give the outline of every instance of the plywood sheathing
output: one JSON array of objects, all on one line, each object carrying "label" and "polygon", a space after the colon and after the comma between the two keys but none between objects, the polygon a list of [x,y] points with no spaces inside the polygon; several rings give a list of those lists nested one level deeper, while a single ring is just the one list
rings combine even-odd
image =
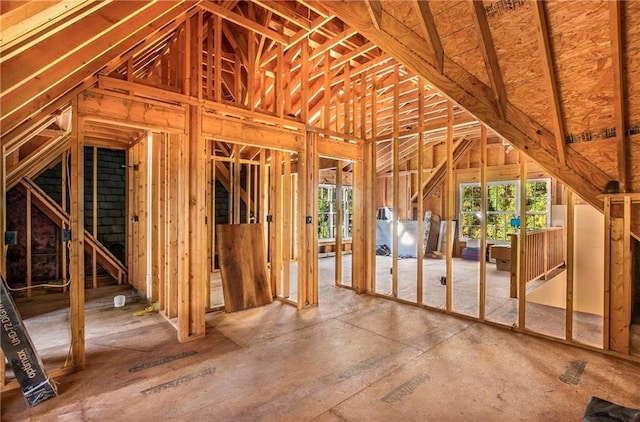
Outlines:
[{"label": "plywood sheathing", "polygon": [[[431,9],[434,16],[434,20],[445,54],[489,87],[490,83],[480,47],[474,20],[471,10],[472,5],[467,0],[455,1],[440,1],[430,2]],[[412,12],[411,2],[396,2],[398,8],[404,8]]]},{"label": "plywood sheathing", "polygon": [[[535,120],[551,131],[553,127],[549,110],[549,102],[541,67],[540,54],[536,38],[536,28],[533,24],[531,5],[528,1],[521,6],[507,12],[491,14],[487,19],[489,24],[498,59],[509,101],[518,108],[526,112]],[[485,6],[495,2],[486,0]]]},{"label": "plywood sheathing", "polygon": [[613,81],[609,19],[609,9],[607,1],[580,2],[580,7],[564,2],[551,2],[547,3],[549,29],[558,78],[565,126],[567,135],[589,131],[595,133],[615,126],[613,115]]},{"label": "plywood sheathing", "polygon": [[[626,87],[626,110],[628,126],[635,126],[640,130],[640,2],[630,2],[626,1],[621,3],[625,31],[623,35],[624,53],[623,58],[624,80]],[[629,142],[628,146],[629,150],[630,164],[627,169],[628,171],[628,180],[630,183],[626,190],[630,192],[636,192],[640,190],[640,134],[637,134],[628,136]]]}]

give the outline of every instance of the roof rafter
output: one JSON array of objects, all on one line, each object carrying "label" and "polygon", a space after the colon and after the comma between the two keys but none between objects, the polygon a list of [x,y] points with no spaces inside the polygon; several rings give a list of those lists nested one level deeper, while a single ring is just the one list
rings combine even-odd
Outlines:
[{"label": "roof rafter", "polygon": [[532,12],[536,26],[536,31],[538,42],[538,47],[540,54],[541,66],[549,96],[549,103],[554,129],[556,146],[560,164],[562,167],[566,166],[565,132],[564,128],[562,112],[558,87],[554,66],[553,59],[551,55],[551,49],[545,12],[543,2],[536,1],[532,6]]},{"label": "roof rafter", "polygon": [[424,0],[413,0],[413,6],[419,18],[419,22],[424,32],[425,38],[433,52],[433,57],[435,66],[441,73],[443,72],[444,56],[444,52],[439,35],[438,34],[430,8],[428,1]]},{"label": "roof rafter", "polygon": [[506,114],[507,95],[504,83],[500,69],[496,52],[492,37],[490,31],[484,6],[482,0],[470,0],[472,13],[475,19],[475,26],[478,34],[479,42],[479,46],[483,56],[496,103],[498,112],[500,117],[504,118]]},{"label": "roof rafter", "polygon": [[611,39],[611,52],[613,64],[613,76],[614,112],[616,132],[617,155],[618,161],[618,181],[621,192],[627,192],[628,188],[627,174],[628,159],[627,148],[625,112],[625,86],[623,64],[623,30],[622,25],[623,14],[622,9],[624,5],[620,0],[609,1],[610,17]]}]

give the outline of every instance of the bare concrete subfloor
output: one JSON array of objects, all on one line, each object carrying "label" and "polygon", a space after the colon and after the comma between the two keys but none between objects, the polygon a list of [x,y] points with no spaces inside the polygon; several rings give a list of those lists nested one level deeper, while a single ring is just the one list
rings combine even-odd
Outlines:
[{"label": "bare concrete subfloor", "polygon": [[[361,295],[326,284],[320,290],[320,306],[299,311],[279,301],[265,307],[229,314],[218,312],[207,314],[207,336],[181,345],[176,339],[176,330],[157,312],[135,317],[134,313],[145,306],[130,293],[125,308],[113,308],[113,295],[122,292],[111,287],[87,296],[87,370],[57,379],[60,396],[27,410],[20,390],[2,393],[2,421],[137,421],[141,420],[208,421],[445,421],[454,420],[501,421],[579,421],[591,396],[598,396],[627,406],[640,408],[640,364],[635,363],[382,299]],[[68,329],[64,322],[69,310],[61,308],[29,320],[42,354],[66,356]]]}]

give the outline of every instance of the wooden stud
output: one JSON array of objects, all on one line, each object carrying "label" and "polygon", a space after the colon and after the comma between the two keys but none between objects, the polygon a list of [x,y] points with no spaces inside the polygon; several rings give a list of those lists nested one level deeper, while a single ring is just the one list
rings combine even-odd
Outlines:
[{"label": "wooden stud", "polygon": [[[365,235],[364,218],[357,218],[353,217],[352,250],[352,286],[357,293],[361,293],[365,292],[365,275],[367,271],[365,256],[366,252],[365,247]],[[361,216],[365,215],[365,180],[366,176],[364,162],[359,159],[352,162],[353,174],[353,216]]]},{"label": "wooden stud", "polygon": [[[98,191],[97,187],[98,183],[98,152],[97,147],[93,147],[92,174],[92,203],[93,207],[92,212],[92,234],[95,239],[98,239]],[[92,248],[92,287],[97,289],[97,253],[95,244]]]},{"label": "wooden stud", "polygon": [[330,52],[326,51],[324,59],[324,89],[324,94],[322,110],[323,116],[323,128],[329,130],[331,123],[331,96],[330,73]]},{"label": "wooden stud", "polygon": [[392,297],[398,297],[398,240],[399,198],[399,144],[400,140],[397,135],[399,128],[399,70],[400,72],[399,64],[394,65],[393,84],[393,90],[394,94],[393,107],[393,130],[394,135],[392,139],[393,155],[393,163],[392,202],[393,206],[392,235],[393,240],[392,251]]},{"label": "wooden stud", "polygon": [[215,100],[218,104],[222,102],[222,19],[219,15],[215,15],[215,35],[214,39],[215,49],[215,76],[214,80],[215,86]]},{"label": "wooden stud", "polygon": [[270,235],[269,249],[270,253],[270,276],[272,292],[275,297],[280,295],[282,261],[281,238],[282,240],[281,219],[281,181],[282,165],[279,151],[271,150],[270,177],[270,189],[269,202],[271,219],[269,236]]},{"label": "wooden stud", "polygon": [[611,201],[610,196],[606,195],[604,199],[604,226],[605,230],[604,243],[604,279],[603,330],[603,350],[610,350],[610,320],[611,286],[611,271],[612,267],[611,258],[611,235],[612,226],[611,207]]},{"label": "wooden stud", "polygon": [[157,299],[161,310],[166,309],[166,296],[165,298],[167,278],[166,266],[167,256],[165,252],[165,248],[168,243],[167,228],[166,221],[168,216],[166,212],[167,202],[167,170],[168,166],[167,161],[168,133],[161,134],[157,148],[157,178],[159,179],[156,187],[157,191],[157,205],[155,210],[157,217],[156,216],[157,238],[156,253],[158,278],[157,287]]},{"label": "wooden stud", "polygon": [[84,120],[77,115],[77,98],[72,101],[72,130],[70,152],[71,165],[70,194],[70,227],[72,236],[70,258],[70,275],[71,279],[70,292],[71,355],[73,364],[76,368],[85,369],[85,358],[84,283],[85,279],[84,260],[84,132],[83,128]]},{"label": "wooden stud", "polygon": [[453,230],[453,223],[455,196],[453,168],[453,131],[454,121],[453,104],[451,100],[447,100],[447,132],[446,151],[447,155],[446,186],[446,240],[446,295],[445,297],[446,301],[445,306],[447,311],[451,311],[452,307],[452,289],[453,285],[452,270],[452,262],[454,235]]},{"label": "wooden stud", "polygon": [[566,167],[566,162],[565,133],[564,129],[562,111],[560,101],[559,86],[557,83],[550,43],[548,27],[544,7],[544,2],[540,1],[536,1],[532,3],[532,14],[536,27],[536,32],[541,63],[541,67],[548,93],[550,112],[553,122],[556,145],[560,167]]},{"label": "wooden stud", "polygon": [[241,179],[240,148],[238,144],[233,144],[233,156],[234,158],[232,175],[233,185],[230,196],[232,199],[232,209],[231,207],[233,218],[233,224],[241,224],[241,196],[240,192],[241,184]]},{"label": "wooden stud", "polygon": [[[417,203],[418,214],[417,218],[418,222],[418,232],[419,238],[416,243],[417,247],[417,260],[416,283],[416,303],[423,304],[423,276],[424,254],[425,252],[423,236],[424,230],[424,200],[419,195]],[[417,138],[417,179],[418,193],[423,186],[424,180],[424,133],[420,133]],[[417,93],[418,97],[418,125],[422,126],[424,119],[424,82],[419,78],[417,78],[418,89]],[[429,8],[426,4],[423,6]],[[416,1],[416,5],[420,2]]]},{"label": "wooden stud", "polygon": [[342,249],[343,245],[342,234],[342,228],[344,217],[343,186],[343,162],[340,160],[336,160],[336,208],[335,243],[335,286],[342,285]]},{"label": "wooden stud", "polygon": [[276,107],[275,106],[276,115],[280,118],[284,118],[285,104],[284,92],[285,86],[285,69],[284,62],[285,58],[283,52],[283,48],[281,44],[277,45],[278,52],[277,61],[276,84],[276,88],[274,92],[275,97],[275,101]]},{"label": "wooden stud", "polygon": [[26,276],[27,298],[32,296],[32,227],[32,215],[31,210],[32,206],[31,195],[31,191],[28,190],[26,197],[26,231],[25,235],[26,255]]},{"label": "wooden stud", "polygon": [[153,303],[159,303],[160,277],[160,222],[159,208],[160,206],[160,187],[161,179],[160,156],[162,152],[162,134],[153,134],[150,144],[151,154],[149,166],[151,184],[150,188],[149,219],[149,226],[148,237],[150,245],[149,249],[151,266],[150,271],[150,279],[151,292],[148,292],[148,296]]},{"label": "wooden stud", "polygon": [[575,230],[575,213],[573,195],[572,191],[568,189],[566,198],[567,204],[566,227],[566,300],[565,331],[565,338],[568,342],[573,340],[573,318],[574,302],[573,298],[574,288],[574,252]]},{"label": "wooden stud", "polygon": [[[63,211],[67,212],[67,195],[68,189],[67,180],[69,151],[64,151],[61,157],[61,206]],[[65,284],[68,279],[68,268],[67,243],[63,243],[61,250],[61,269],[63,284]],[[61,230],[64,230],[67,226],[63,218],[61,220],[60,224]],[[66,292],[68,287],[64,287],[62,292]],[[127,233],[125,233],[125,238],[127,237]],[[125,209],[127,209],[127,205],[125,205]],[[127,226],[125,223],[125,229]]]},{"label": "wooden stud", "polygon": [[526,196],[527,174],[527,157],[522,151],[519,155],[520,165],[520,208],[519,212],[520,218],[520,228],[518,246],[519,244],[518,287],[518,327],[524,330],[526,321],[526,278],[527,258],[526,254],[527,250],[526,241]]},{"label": "wooden stud", "polygon": [[300,108],[301,108],[300,115],[301,121],[308,125],[309,121],[309,85],[307,81],[309,80],[309,38],[305,37],[301,45],[301,81]]},{"label": "wooden stud", "polygon": [[290,269],[291,263],[291,246],[292,216],[291,197],[292,193],[291,172],[291,153],[283,153],[283,173],[281,177],[282,181],[282,244],[283,283],[282,290],[282,295],[287,299],[290,295],[290,279],[291,273]]},{"label": "wooden stud", "polygon": [[481,131],[481,141],[480,186],[481,190],[480,217],[480,229],[481,233],[480,240],[480,289],[479,316],[480,320],[484,320],[486,311],[486,297],[487,285],[486,262],[487,252],[486,231],[487,209],[487,128],[483,123],[480,127]]},{"label": "wooden stud", "polygon": [[169,137],[169,144],[167,149],[168,157],[168,173],[167,186],[168,190],[167,199],[167,222],[168,241],[165,254],[166,253],[168,257],[167,264],[167,283],[166,296],[167,300],[166,315],[170,320],[178,316],[178,289],[179,261],[178,256],[180,240],[179,234],[182,230],[180,224],[180,219],[179,214],[181,209],[178,205],[179,197],[179,191],[182,189],[179,184],[180,176],[181,145],[182,141],[181,136],[171,134]]},{"label": "wooden stud", "polygon": [[269,212],[269,202],[268,198],[269,186],[269,168],[266,161],[266,155],[267,151],[264,148],[260,150],[259,180],[260,186],[259,211],[259,215],[256,216],[257,220],[256,221],[262,224],[264,232],[263,236],[264,242],[264,249],[266,253],[269,249],[269,244],[270,240],[269,233],[269,225],[266,219]]},{"label": "wooden stud", "polygon": [[317,233],[317,218],[318,172],[318,166],[319,162],[317,152],[318,134],[308,131],[306,138],[306,149],[305,149],[307,169],[306,176],[306,188],[305,215],[312,220],[312,224],[305,224],[305,243],[306,265],[307,269],[306,273],[304,289],[302,289],[304,294],[304,299],[299,305],[304,304],[304,306],[317,305],[318,301],[318,253],[317,246],[318,242]]}]

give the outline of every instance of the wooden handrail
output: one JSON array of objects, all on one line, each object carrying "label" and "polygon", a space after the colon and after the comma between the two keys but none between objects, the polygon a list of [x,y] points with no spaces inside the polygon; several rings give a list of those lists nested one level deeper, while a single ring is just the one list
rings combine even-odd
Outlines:
[{"label": "wooden handrail", "polygon": [[[45,192],[30,179],[23,177],[15,187],[24,194],[27,190],[31,192],[32,203],[35,205],[56,224],[60,227],[63,222],[69,227],[70,221],[70,216],[66,211]],[[95,248],[97,262],[112,276],[121,284],[126,281],[127,271],[126,266],[99,241],[90,233],[85,228],[84,239],[85,251],[90,252]]]},{"label": "wooden handrail", "polygon": [[[550,228],[526,232],[525,245],[526,255],[524,264],[525,268],[524,274],[525,280],[525,284],[532,281],[548,275],[565,264],[564,227],[552,227]],[[511,235],[511,249],[512,253],[511,268],[511,274],[512,298],[514,290],[512,286],[517,286],[518,277],[520,273],[520,264],[519,259],[519,249],[520,235]]]}]

